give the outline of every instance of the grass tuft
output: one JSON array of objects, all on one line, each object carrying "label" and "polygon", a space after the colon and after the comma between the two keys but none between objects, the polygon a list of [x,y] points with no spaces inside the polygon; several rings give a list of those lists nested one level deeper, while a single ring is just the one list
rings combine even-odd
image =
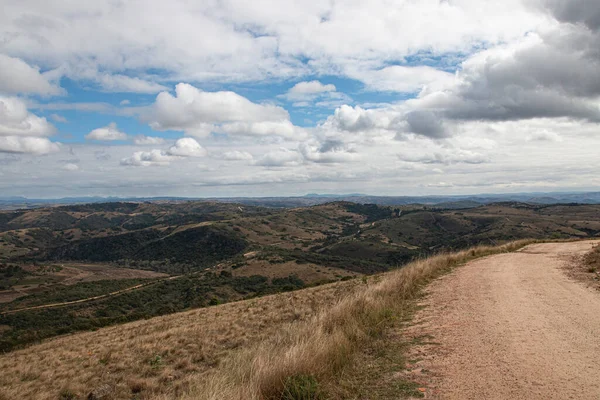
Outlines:
[{"label": "grass tuft", "polygon": [[283,393],[278,398],[282,400],[320,400],[324,398],[317,380],[312,375],[295,375],[287,378],[284,384]]}]

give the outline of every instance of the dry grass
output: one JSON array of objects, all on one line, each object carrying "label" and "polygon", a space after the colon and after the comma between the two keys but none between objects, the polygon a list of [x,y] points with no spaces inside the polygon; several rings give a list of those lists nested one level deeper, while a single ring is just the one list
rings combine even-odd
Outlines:
[{"label": "dry grass", "polygon": [[445,271],[475,258],[497,253],[513,251],[532,241],[521,241],[495,247],[478,247],[457,253],[440,255],[412,263],[402,269],[373,278],[377,281],[370,284],[363,290],[357,290],[341,299],[335,306],[324,310],[305,321],[289,324],[276,334],[248,349],[244,349],[227,359],[211,373],[198,379],[180,399],[230,400],[299,399],[321,399],[320,389],[335,384],[336,377],[348,365],[359,348],[374,338],[380,337],[392,320],[410,312],[411,301],[425,284]]},{"label": "dry grass", "polygon": [[90,393],[103,394],[111,399],[221,399],[225,400],[318,399],[326,392],[329,397],[335,398],[336,392],[330,390],[362,346],[381,337],[393,321],[410,313],[412,301],[427,282],[453,267],[478,257],[515,250],[530,242],[521,241],[498,247],[479,247],[454,254],[440,255],[413,263],[399,270],[377,276],[332,284],[304,290],[166,316],[54,339],[25,349],[0,356],[0,399],[58,399],[61,392],[72,392],[79,398],[87,398]]},{"label": "dry grass", "polygon": [[61,390],[70,390],[81,400],[94,391],[110,391],[109,399],[147,399],[159,396],[174,398],[188,391],[190,384],[219,364],[221,360],[231,353],[272,336],[285,324],[308,319],[324,306],[333,305],[342,296],[364,286],[360,279],[339,283],[196,310],[101,329],[97,331],[64,336],[0,356],[0,399],[58,400]]}]

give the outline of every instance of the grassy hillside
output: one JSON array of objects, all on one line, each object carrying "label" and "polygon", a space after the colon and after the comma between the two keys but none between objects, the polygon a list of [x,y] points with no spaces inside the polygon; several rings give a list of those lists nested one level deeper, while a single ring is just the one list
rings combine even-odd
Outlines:
[{"label": "grassy hillside", "polygon": [[264,297],[170,315],[60,338],[0,356],[0,398],[56,399],[61,398],[81,399],[85,398],[142,399],[298,399],[341,398],[350,394],[361,396],[370,396],[374,398],[400,398],[419,395],[410,381],[375,390],[354,387],[352,362],[364,352],[373,351],[368,345],[384,335],[388,328],[410,315],[412,304],[422,285],[450,268],[476,257],[516,249],[524,242],[501,247],[482,247],[455,254],[438,256],[411,264],[402,269],[368,278],[350,280],[293,292]]},{"label": "grassy hillside", "polygon": [[97,301],[75,304],[57,308],[39,309],[1,314],[6,311],[32,306],[65,302],[112,292],[145,282],[140,280],[130,281],[105,281],[79,284],[60,290],[56,290],[26,297],[5,304],[0,307],[0,324],[3,328],[0,337],[0,352],[7,351],[49,337],[72,332],[99,328],[104,326],[178,312],[184,310],[209,306],[246,298],[299,289],[305,287],[305,283],[295,275],[270,279],[261,275],[245,276],[232,276],[230,272],[223,271],[219,274],[210,273],[186,276],[176,279],[159,280],[140,289]]}]

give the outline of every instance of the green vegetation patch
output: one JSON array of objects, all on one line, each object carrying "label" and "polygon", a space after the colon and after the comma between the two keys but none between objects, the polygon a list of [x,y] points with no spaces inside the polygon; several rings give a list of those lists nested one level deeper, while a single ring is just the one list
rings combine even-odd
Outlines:
[{"label": "green vegetation patch", "polygon": [[[0,352],[9,350],[49,337],[78,331],[94,329],[105,326],[158,316],[200,307],[204,307],[240,299],[298,289],[305,287],[304,282],[294,275],[283,278],[270,280],[265,276],[234,277],[228,272],[217,274],[210,272],[203,275],[190,275],[171,280],[166,280],[135,290],[101,300],[47,309],[24,311],[0,316],[0,325],[11,328],[0,333]],[[124,281],[113,281],[117,284]]]}]

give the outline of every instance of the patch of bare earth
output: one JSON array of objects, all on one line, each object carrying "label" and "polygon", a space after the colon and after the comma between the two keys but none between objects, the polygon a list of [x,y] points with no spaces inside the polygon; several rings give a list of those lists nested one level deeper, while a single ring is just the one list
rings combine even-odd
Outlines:
[{"label": "patch of bare earth", "polygon": [[430,285],[415,318],[415,323],[405,331],[405,341],[413,340],[421,343],[412,347],[408,356],[412,361],[403,375],[424,386],[426,399],[600,399],[600,297],[598,293],[568,278],[561,269],[576,256],[584,256],[599,242],[583,241],[581,242],[535,244],[515,253],[496,255],[473,261],[436,281]]},{"label": "patch of bare earth", "polygon": [[593,288],[600,291],[600,245],[596,245],[592,251],[584,255],[574,256],[570,262],[564,263],[563,269],[569,277],[582,283],[589,287]]}]

